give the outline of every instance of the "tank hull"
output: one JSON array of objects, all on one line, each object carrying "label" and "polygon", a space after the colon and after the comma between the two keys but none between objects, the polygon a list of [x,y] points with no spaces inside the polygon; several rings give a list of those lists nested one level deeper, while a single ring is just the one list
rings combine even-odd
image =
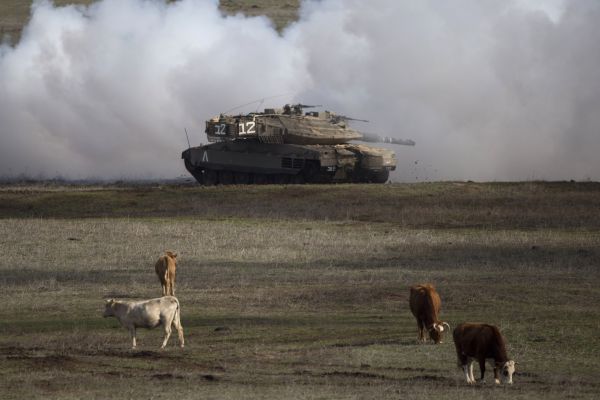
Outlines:
[{"label": "tank hull", "polygon": [[395,154],[390,150],[363,145],[350,144],[318,145],[311,145],[272,143],[264,143],[248,140],[237,140],[212,143],[187,149],[182,154],[186,169],[202,185],[229,184],[273,184],[296,183],[342,183],[347,182],[384,183],[388,180],[389,172],[396,168]]}]

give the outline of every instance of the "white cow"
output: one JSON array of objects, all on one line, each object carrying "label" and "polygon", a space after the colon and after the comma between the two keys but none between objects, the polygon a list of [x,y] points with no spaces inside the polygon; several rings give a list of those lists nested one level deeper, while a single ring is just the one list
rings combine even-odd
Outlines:
[{"label": "white cow", "polygon": [[128,329],[132,338],[132,348],[136,349],[136,328],[144,328],[151,329],[163,324],[165,334],[161,349],[165,347],[172,331],[171,324],[177,329],[180,348],[184,346],[184,342],[183,329],[180,320],[180,306],[178,301],[175,297],[169,296],[143,301],[120,301],[112,299],[106,301],[103,317],[108,317],[113,316],[118,319],[122,326]]}]

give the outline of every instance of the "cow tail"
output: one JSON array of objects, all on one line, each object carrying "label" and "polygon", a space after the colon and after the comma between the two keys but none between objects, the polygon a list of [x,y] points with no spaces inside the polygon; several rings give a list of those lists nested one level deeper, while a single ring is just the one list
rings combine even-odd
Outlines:
[{"label": "cow tail", "polygon": [[181,327],[180,312],[180,304],[177,298],[174,298],[177,306],[175,314],[175,320],[177,324],[178,327]]}]

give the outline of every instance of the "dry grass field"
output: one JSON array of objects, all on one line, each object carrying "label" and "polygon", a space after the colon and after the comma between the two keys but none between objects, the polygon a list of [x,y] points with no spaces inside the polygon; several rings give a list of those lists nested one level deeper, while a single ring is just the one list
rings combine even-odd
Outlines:
[{"label": "dry grass field", "polygon": [[[300,0],[220,0],[220,9],[227,14],[234,14],[239,12],[249,15],[265,15],[269,17],[278,30],[282,29],[291,21],[296,19]],[[0,3],[0,41],[5,34],[10,36],[14,44],[17,41],[23,27],[28,21],[32,0],[2,0]],[[96,0],[51,0],[57,5],[61,6],[71,4],[85,5],[93,3]]]},{"label": "dry grass field", "polygon": [[[5,34],[10,36],[14,44],[17,41],[23,27],[27,22],[29,18],[31,4],[33,3],[33,0],[2,0],[0,3],[0,41]],[[61,6],[71,4],[78,4],[85,5],[93,3],[95,0],[53,0],[54,4]]]},{"label": "dry grass field", "polygon": [[[407,399],[436,398],[560,399],[597,398],[600,393],[600,271],[600,185],[596,183],[519,183],[515,184],[439,183],[403,185],[328,185],[201,188],[195,185],[85,186],[46,184],[0,186],[0,377],[0,399],[45,398],[181,398]],[[489,371],[487,382],[470,387],[464,381],[449,337],[440,345],[416,343],[416,325],[408,309],[408,286],[420,282],[435,283],[443,301],[442,317],[453,326],[462,321],[486,321],[500,326],[508,341],[510,355],[520,362],[514,386],[494,386]],[[101,318],[104,298],[140,299],[160,296],[161,289],[152,267],[164,248],[180,252],[177,289],[187,346],[179,350],[173,336],[167,349],[159,351],[162,332],[139,330],[137,351],[130,351],[128,333],[113,319]]]}]

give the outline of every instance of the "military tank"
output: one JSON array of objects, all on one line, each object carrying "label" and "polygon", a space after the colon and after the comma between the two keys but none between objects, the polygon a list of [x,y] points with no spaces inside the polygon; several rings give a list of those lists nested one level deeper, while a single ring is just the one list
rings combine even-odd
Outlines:
[{"label": "military tank", "polygon": [[206,121],[206,133],[209,144],[189,148],[181,153],[186,168],[201,185],[232,184],[339,183],[348,182],[385,183],[396,166],[395,154],[392,150],[351,142],[355,141],[389,143],[414,146],[413,140],[402,140],[359,132],[349,126],[348,121],[362,121],[328,111],[303,111],[317,106],[296,104],[286,105],[282,109],[268,108],[261,112],[236,115],[221,114]]}]

